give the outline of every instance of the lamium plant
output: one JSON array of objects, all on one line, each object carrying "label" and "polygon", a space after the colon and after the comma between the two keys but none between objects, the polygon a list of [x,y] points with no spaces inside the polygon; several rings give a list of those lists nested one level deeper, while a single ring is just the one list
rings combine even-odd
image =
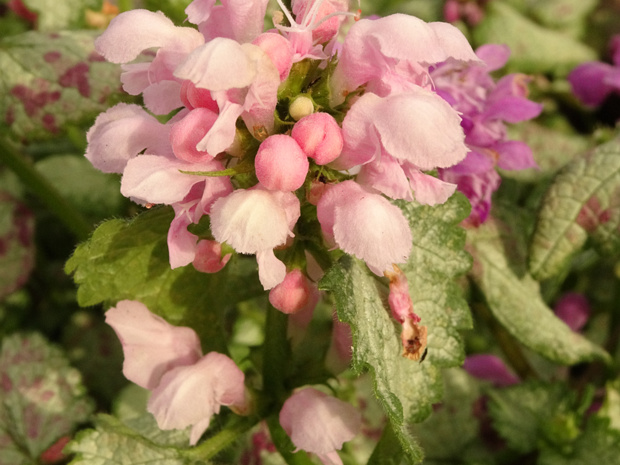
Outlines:
[{"label": "lamium plant", "polygon": [[[0,66],[5,69],[1,155],[8,169],[0,170],[0,322],[0,465],[43,464],[392,464],[615,464],[620,453],[620,385],[618,379],[620,271],[620,140],[608,123],[617,88],[618,36],[604,28],[604,15],[620,19],[620,12],[603,2],[563,0],[525,7],[510,0],[351,3],[347,0],[217,0],[120,2],[63,0],[54,12],[36,0],[10,1],[0,11]],[[585,40],[587,28],[599,28],[598,42]],[[576,53],[554,53],[561,40]],[[611,36],[611,66],[603,52]]]}]

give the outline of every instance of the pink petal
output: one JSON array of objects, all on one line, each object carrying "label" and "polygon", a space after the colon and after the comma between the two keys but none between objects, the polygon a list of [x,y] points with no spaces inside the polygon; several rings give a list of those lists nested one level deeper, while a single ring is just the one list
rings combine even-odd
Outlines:
[{"label": "pink petal", "polygon": [[168,372],[163,376],[159,385],[153,391],[148,403],[148,411],[154,415],[160,429],[166,430],[175,429],[182,429],[193,424],[190,441],[190,445],[195,445],[208,426],[212,415],[218,413],[221,405],[227,405],[244,406],[245,402],[244,374],[229,357],[215,352],[211,352],[192,365],[179,367]]},{"label": "pink petal", "polygon": [[360,171],[355,180],[360,184],[377,190],[391,198],[396,199],[413,200],[412,189],[405,173],[400,164],[394,158],[384,154],[380,160],[376,160],[362,166]]},{"label": "pink petal", "polygon": [[181,84],[179,82],[167,80],[165,80],[149,85],[143,92],[144,103],[147,109],[157,115],[167,115],[172,111],[183,106],[180,97]]},{"label": "pink petal", "polygon": [[[231,194],[216,201],[211,208],[211,229],[215,239],[219,242],[225,242],[232,246],[239,253],[251,254],[272,249],[285,243],[287,239],[292,233],[289,226],[290,220],[284,202],[292,203],[297,212],[295,220],[299,217],[299,202],[293,194],[254,189],[255,190],[236,190]],[[285,194],[284,197],[277,194]]]},{"label": "pink petal", "polygon": [[184,118],[172,125],[170,133],[170,140],[175,157],[188,162],[199,162],[211,160],[217,154],[209,154],[208,152],[200,151],[196,148],[197,144],[201,141],[214,124],[219,115],[210,110],[205,108],[196,108],[188,113]]},{"label": "pink petal", "polygon": [[222,257],[222,248],[221,244],[215,241],[207,240],[201,240],[196,247],[195,257],[193,261],[193,265],[196,270],[207,273],[217,273],[223,268],[230,259],[232,255],[230,253]]},{"label": "pink petal", "polygon": [[122,173],[128,161],[146,149],[155,152],[164,152],[163,147],[167,146],[168,128],[146,112],[140,106],[120,103],[98,116],[93,126],[87,133],[88,146],[86,152],[86,158],[98,169],[107,173]]},{"label": "pink petal", "polygon": [[236,130],[236,121],[243,111],[243,106],[235,103],[227,102],[220,112],[217,119],[211,128],[200,142],[196,146],[196,150],[206,152],[212,154],[218,154],[229,148],[234,141]]},{"label": "pink petal", "polygon": [[187,227],[192,223],[190,214],[187,207],[181,204],[173,205],[175,212],[175,217],[171,223],[168,231],[167,240],[169,255],[170,267],[173,269],[184,266],[192,262],[195,259],[198,237],[188,231]]},{"label": "pink petal", "polygon": [[443,203],[455,192],[457,185],[443,181],[433,176],[425,174],[414,168],[410,168],[406,170],[412,188],[414,192],[415,199],[422,204],[431,206]]},{"label": "pink petal", "polygon": [[286,275],[286,267],[284,263],[275,257],[273,249],[269,249],[267,250],[261,250],[256,252],[256,258],[258,266],[259,275],[259,279],[264,289],[269,290],[283,282]]},{"label": "pink petal", "polygon": [[256,63],[249,58],[246,52],[247,47],[257,47],[250,44],[242,45],[232,39],[222,38],[216,38],[195,49],[175,71],[174,75],[181,79],[187,79],[193,82],[197,87],[215,91],[247,87],[252,83],[257,74]]},{"label": "pink petal", "polygon": [[542,110],[542,105],[531,101],[523,97],[507,96],[492,103],[489,107],[484,110],[484,119],[498,119],[510,123],[516,123],[534,118],[540,114]]},{"label": "pink petal", "polygon": [[341,449],[344,442],[351,440],[361,429],[361,414],[351,405],[312,388],[305,388],[298,391],[286,400],[279,414],[280,423],[289,436],[296,447],[315,454],[322,455],[332,454],[336,450]]},{"label": "pink petal", "polygon": [[185,12],[187,15],[187,20],[191,23],[197,25],[204,22],[208,20],[216,0],[194,0],[186,7]]},{"label": "pink petal", "polygon": [[251,42],[262,32],[264,25],[264,21],[268,0],[223,0],[222,3],[227,13],[229,19],[229,23],[233,38],[241,43]]},{"label": "pink petal", "polygon": [[598,62],[587,62],[578,66],[568,75],[567,79],[570,83],[574,94],[585,104],[591,106],[596,106],[601,104],[614,89],[605,83],[606,79],[613,71],[614,67],[606,63]]},{"label": "pink petal", "polygon": [[486,44],[477,48],[475,53],[479,59],[483,61],[486,66],[486,71],[494,71],[503,67],[507,62],[511,53],[509,46],[502,44]]},{"label": "pink petal", "polygon": [[215,161],[199,163],[190,163],[166,157],[145,154],[130,160],[127,164],[121,182],[121,193],[125,196],[147,203],[171,205],[184,199],[194,185],[204,181],[205,177],[181,173],[181,171],[216,171],[221,169],[221,164]]},{"label": "pink petal", "polygon": [[565,323],[574,331],[580,331],[587,322],[591,313],[591,308],[588,300],[583,294],[572,292],[564,294],[554,305],[554,311],[557,317],[561,319]]},{"label": "pink petal", "polygon": [[381,142],[385,151],[394,158],[412,163],[424,171],[438,167],[449,167],[464,159],[468,151],[464,143],[464,134],[460,124],[461,120],[457,112],[452,109],[449,104],[435,94],[420,88],[417,92],[394,95],[384,99],[378,107],[374,120],[374,125],[381,138]]},{"label": "pink petal", "polygon": [[253,44],[261,48],[269,57],[278,71],[281,80],[285,80],[288,75],[292,65],[293,51],[288,40],[282,35],[270,32],[261,34],[253,40]]},{"label": "pink petal", "polygon": [[113,19],[108,27],[100,37],[95,40],[95,49],[109,61],[115,63],[126,63],[135,59],[142,51],[150,48],[169,47],[175,49],[193,49],[205,41],[202,35],[193,28],[177,27],[162,12],[152,12],[145,10],[137,9],[122,13]]},{"label": "pink petal", "polygon": [[505,142],[500,142],[493,147],[495,151],[499,153],[499,158],[497,162],[497,166],[502,169],[509,170],[521,170],[531,168],[539,168],[533,157],[531,148],[526,144],[520,141],[503,141]]},{"label": "pink petal", "polygon": [[194,331],[190,328],[172,326],[159,316],[153,314],[140,302],[127,300],[123,300],[105,313],[106,322],[114,329],[122,344],[125,358],[123,366],[123,373],[127,379],[146,389],[152,389],[156,387],[164,374],[175,367],[194,364],[202,355],[199,339]]},{"label": "pink petal", "polygon": [[392,269],[392,263],[405,263],[412,248],[412,238],[408,223],[400,210],[380,195],[376,194],[352,181],[345,181],[330,188],[323,196],[317,206],[318,219],[323,229],[329,231],[329,225],[333,220],[333,236],[336,243],[342,250],[364,260],[372,271],[382,276],[384,270]]}]

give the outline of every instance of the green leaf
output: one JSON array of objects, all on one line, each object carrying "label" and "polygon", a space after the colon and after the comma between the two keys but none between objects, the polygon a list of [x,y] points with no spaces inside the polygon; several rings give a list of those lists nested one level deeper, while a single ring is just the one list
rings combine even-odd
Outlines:
[{"label": "green leaf", "polygon": [[496,220],[490,219],[483,226],[468,231],[468,242],[474,261],[471,275],[482,291],[493,314],[502,325],[516,338],[526,346],[555,362],[563,364],[571,364],[594,359],[608,360],[609,356],[604,350],[573,331],[552,313],[540,295],[539,283],[523,271],[524,263],[512,263],[508,257],[513,256],[513,240]]},{"label": "green leaf", "polygon": [[0,41],[0,92],[4,97],[0,102],[0,116],[17,138],[28,141],[52,137],[60,133],[67,124],[78,124],[89,121],[98,113],[105,110],[120,94],[120,69],[118,65],[105,62],[94,50],[93,42],[97,34],[89,31],[63,31],[55,33],[30,32],[5,38]]},{"label": "green leaf", "polygon": [[78,424],[87,420],[93,408],[93,404],[87,396],[81,382],[80,372],[70,366],[68,361],[61,351],[36,334],[27,336],[15,334],[4,339],[0,353],[0,434],[0,465],[15,465],[35,462],[43,452],[61,437],[70,434]]},{"label": "green leaf", "polygon": [[481,395],[478,385],[465,371],[459,368],[445,369],[442,374],[444,382],[444,397],[441,404],[436,408],[433,414],[423,422],[415,426],[413,430],[427,454],[425,462],[451,463],[464,458],[468,447],[478,437],[480,425],[474,415],[474,404]]},{"label": "green leaf", "polygon": [[532,275],[539,279],[546,279],[558,274],[585,243],[587,238],[591,237],[597,249],[604,255],[617,255],[620,251],[620,138],[616,138],[568,164],[558,175],[549,189],[543,201],[536,230],[531,243],[529,267]]},{"label": "green leaf", "polygon": [[24,5],[30,10],[37,13],[37,19],[36,24],[38,30],[44,32],[57,31],[65,29],[76,29],[85,26],[85,12],[87,8],[96,11],[101,9],[102,4],[102,0],[23,0]]},{"label": "green leaf", "polygon": [[585,430],[570,447],[566,447],[560,450],[549,448],[545,448],[542,450],[537,463],[539,465],[580,465],[585,464],[608,465],[617,465],[620,454],[620,432],[609,427],[608,422],[597,417],[593,417],[588,422]]},{"label": "green leaf", "polygon": [[415,310],[422,318],[422,323],[428,327],[428,359],[422,363],[417,363],[401,356],[402,349],[399,332],[383,302],[386,290],[376,277],[370,274],[363,263],[351,257],[345,257],[329,271],[321,282],[320,287],[333,293],[339,318],[351,325],[353,340],[352,368],[358,373],[369,370],[373,376],[375,393],[387,414],[409,462],[416,463],[422,459],[422,451],[408,429],[407,424],[421,421],[431,413],[431,405],[440,400],[442,389],[439,366],[459,365],[465,354],[456,328],[467,328],[471,323],[469,314],[453,280],[456,275],[467,271],[470,261],[462,249],[465,234],[456,226],[469,212],[467,201],[461,196],[456,196],[443,205],[435,208],[406,204],[400,204],[412,227],[414,242],[409,261],[403,268],[407,274]]},{"label": "green leaf", "polygon": [[607,383],[606,390],[606,395],[604,403],[600,410],[596,414],[608,420],[610,428],[614,429],[620,432],[620,379],[616,379],[615,381]]},{"label": "green leaf", "polygon": [[119,190],[119,181],[117,175],[104,173],[94,168],[90,162],[83,156],[67,155],[54,155],[46,158],[36,163],[35,167],[67,200],[71,202],[85,215],[97,221],[116,214],[120,214],[125,201]]},{"label": "green leaf", "polygon": [[205,353],[211,350],[225,351],[222,318],[225,311],[231,308],[238,302],[261,294],[263,290],[257,278],[255,259],[234,256],[222,271],[214,274],[199,273],[190,265],[172,270],[170,266],[167,244],[167,233],[173,214],[172,209],[163,207],[150,210],[129,221],[123,220],[110,220],[100,225],[89,240],[78,247],[66,265],[65,272],[74,274],[74,279],[78,286],[78,303],[83,306],[105,303],[111,305],[123,299],[137,300],[143,303],[153,312],[165,318],[172,324],[191,327],[199,333]]},{"label": "green leaf", "polygon": [[485,18],[473,31],[475,42],[480,45],[487,43],[502,43],[508,45],[512,52],[510,59],[504,71],[508,72],[537,73],[552,73],[560,76],[564,76],[577,65],[583,62],[597,59],[596,53],[585,45],[569,36],[553,30],[546,29],[525,17],[503,2],[491,2],[485,7],[486,13]]},{"label": "green leaf", "polygon": [[406,274],[415,311],[422,319],[422,324],[428,326],[428,361],[439,367],[448,367],[459,366],[463,363],[465,355],[461,331],[472,327],[471,314],[467,303],[462,296],[462,290],[454,279],[468,272],[471,266],[471,257],[464,250],[466,234],[458,225],[470,213],[470,205],[465,196],[458,194],[453,196],[444,204],[432,207],[403,202],[398,203],[409,223],[413,238],[413,247],[408,262],[400,268]]},{"label": "green leaf", "polygon": [[180,450],[174,447],[164,445],[144,437],[137,431],[111,416],[99,415],[97,419],[97,429],[86,430],[79,433],[73,441],[68,444],[65,450],[76,455],[70,465],[131,465],[135,464],[148,465],[185,465],[190,462],[183,458]]},{"label": "green leaf", "polygon": [[34,216],[20,200],[15,195],[14,189],[9,190],[5,189],[8,176],[5,172],[0,174],[2,185],[0,189],[0,301],[25,284],[33,268],[35,259],[35,250],[33,238],[34,230]]},{"label": "green leaf", "polygon": [[553,384],[545,384],[537,382],[525,383],[502,389],[493,390],[488,393],[490,400],[488,406],[494,427],[510,448],[520,453],[529,453],[542,446],[553,448],[562,448],[576,439],[579,434],[580,415],[576,411],[576,396],[564,385],[559,383]]}]

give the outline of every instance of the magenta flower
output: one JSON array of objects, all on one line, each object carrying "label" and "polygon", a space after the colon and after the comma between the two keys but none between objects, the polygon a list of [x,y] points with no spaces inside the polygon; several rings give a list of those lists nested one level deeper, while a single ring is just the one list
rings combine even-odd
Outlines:
[{"label": "magenta flower", "polygon": [[610,46],[613,65],[607,63],[596,61],[584,63],[578,66],[569,74],[567,78],[571,85],[573,92],[585,105],[592,106],[599,106],[611,93],[620,93],[620,35],[615,35],[610,42]]},{"label": "magenta flower", "polygon": [[296,392],[284,403],[279,416],[280,423],[297,448],[317,455],[322,462],[327,465],[342,465],[342,461],[336,451],[342,448],[343,443],[350,440],[359,432],[361,425],[361,414],[351,405],[312,388],[305,388]]},{"label": "magenta flower", "polygon": [[500,358],[494,355],[488,354],[475,354],[467,357],[464,363],[464,369],[470,374],[475,377],[483,380],[492,382],[495,386],[507,386],[519,383],[519,378],[514,375]]},{"label": "magenta flower", "polygon": [[496,167],[507,170],[520,170],[537,166],[533,158],[531,149],[523,142],[507,140],[505,123],[516,123],[536,117],[541,113],[542,106],[527,99],[527,78],[519,74],[508,75],[495,82],[489,73],[504,66],[509,56],[510,50],[505,46],[491,44],[482,46],[476,52],[478,56],[487,66],[463,65],[450,61],[438,64],[430,73],[439,94],[455,109],[461,113],[462,119],[461,125],[465,132],[465,143],[469,150],[466,158],[457,165],[440,169],[440,178],[447,182],[456,184],[458,189],[466,195],[472,205],[472,212],[467,222],[475,227],[485,221],[490,210],[492,193],[499,187],[501,177],[495,172]]},{"label": "magenta flower", "polygon": [[584,327],[588,320],[591,312],[589,301],[583,294],[572,292],[567,292],[554,304],[554,311],[557,317],[563,321],[574,331],[578,331]]}]

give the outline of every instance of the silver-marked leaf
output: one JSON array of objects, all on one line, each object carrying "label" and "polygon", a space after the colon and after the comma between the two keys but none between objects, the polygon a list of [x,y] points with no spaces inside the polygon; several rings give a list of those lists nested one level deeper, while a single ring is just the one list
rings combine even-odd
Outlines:
[{"label": "silver-marked leaf", "polygon": [[577,65],[583,62],[597,59],[596,53],[584,44],[563,33],[542,27],[524,16],[510,6],[502,2],[489,2],[485,9],[486,14],[484,19],[474,30],[473,34],[476,43],[480,45],[487,43],[502,43],[508,45],[512,52],[510,59],[504,71],[508,72],[537,73],[551,73],[564,76]]},{"label": "silver-marked leaf", "polygon": [[83,123],[104,110],[120,95],[120,69],[118,65],[108,63],[94,51],[95,31],[66,31],[54,33],[42,33],[33,31],[5,38],[0,41],[0,92],[4,97],[0,101],[0,117],[20,140],[31,140],[47,138],[60,133],[65,125]]},{"label": "silver-marked leaf", "polygon": [[102,0],[22,0],[24,5],[31,11],[37,14],[36,26],[38,31],[56,31],[66,29],[76,29],[85,26],[85,14],[87,9],[96,10],[101,10]]},{"label": "silver-marked leaf", "polygon": [[559,273],[568,263],[572,256],[580,250],[590,236],[599,251],[607,255],[617,255],[620,250],[620,137],[601,146],[589,153],[572,161],[558,175],[549,189],[543,201],[535,233],[531,241],[529,266],[531,274],[539,279],[549,278]]},{"label": "silver-marked leaf", "polygon": [[113,417],[100,414],[97,418],[97,429],[86,430],[79,433],[73,441],[69,443],[66,450],[77,455],[70,465],[132,465],[136,464],[147,465],[185,465],[189,462],[183,458],[180,450],[174,447],[163,445],[145,438],[141,434]]},{"label": "silver-marked leaf", "polygon": [[412,228],[413,248],[409,260],[402,268],[407,275],[416,313],[422,318],[421,324],[428,326],[428,358],[421,364],[403,357],[398,325],[391,317],[384,303],[387,289],[360,261],[346,256],[328,272],[320,284],[321,288],[333,292],[339,319],[350,324],[353,337],[352,366],[357,372],[370,371],[374,380],[375,394],[386,411],[396,434],[410,463],[420,462],[422,452],[406,425],[421,421],[431,413],[431,405],[441,400],[442,386],[439,367],[460,365],[464,357],[463,345],[457,330],[471,327],[471,317],[454,278],[466,272],[470,265],[470,258],[463,250],[465,234],[458,225],[470,210],[464,196],[456,195],[443,205],[432,207],[403,203],[398,203]]},{"label": "silver-marked leaf", "polygon": [[510,263],[508,257],[512,255],[512,250],[506,250],[505,244],[512,242],[502,237],[501,225],[490,218],[483,226],[468,231],[468,244],[474,260],[471,276],[482,291],[493,314],[502,325],[516,338],[526,346],[555,362],[569,365],[593,359],[608,360],[609,356],[603,349],[572,330],[553,313],[543,300],[540,294],[539,283],[528,274],[521,271],[522,266]]},{"label": "silver-marked leaf", "polygon": [[69,365],[68,361],[61,351],[36,334],[25,336],[15,334],[4,339],[0,353],[0,465],[13,465],[25,463],[37,463],[41,454],[61,437],[71,434],[78,424],[87,420],[94,406],[82,386],[80,373]]}]

